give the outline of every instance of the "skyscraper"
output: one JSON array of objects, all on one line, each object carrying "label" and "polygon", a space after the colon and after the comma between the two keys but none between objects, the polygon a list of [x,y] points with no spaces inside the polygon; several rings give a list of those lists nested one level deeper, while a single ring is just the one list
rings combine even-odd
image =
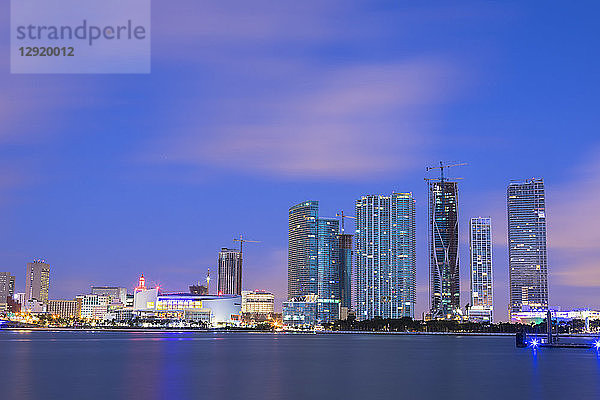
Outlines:
[{"label": "skyscraper", "polygon": [[414,317],[416,298],[416,252],[415,201],[411,193],[392,193],[392,196],[366,195],[356,201],[356,225],[357,319],[362,320],[378,317],[389,318]]},{"label": "skyscraper", "polygon": [[242,287],[241,262],[240,251],[236,249],[221,248],[218,258],[218,294],[230,294],[241,295]]},{"label": "skyscraper", "polygon": [[339,318],[341,298],[340,271],[339,225],[339,220],[332,218],[318,218],[318,238],[317,242],[318,250],[318,273],[317,286],[319,299],[317,312],[320,322],[334,322]]},{"label": "skyscraper", "polygon": [[7,303],[7,297],[13,298],[14,296],[15,281],[15,277],[8,272],[0,272],[0,303]]},{"label": "skyscraper", "polygon": [[34,299],[44,303],[48,301],[50,266],[44,260],[36,260],[33,262],[27,263],[26,272],[26,300]]},{"label": "skyscraper", "polygon": [[316,295],[315,300],[317,307],[317,319],[319,323],[332,322],[340,318],[341,306],[350,307],[351,297],[351,289],[350,285],[352,262],[351,235],[340,234],[340,222],[334,218],[319,217],[319,205],[317,201],[307,201],[291,207],[289,211],[289,243],[288,266],[288,298],[300,301],[300,297]]},{"label": "skyscraper", "polygon": [[471,293],[471,306],[469,310],[469,319],[478,322],[492,322],[493,318],[493,283],[492,260],[492,243],[491,218],[484,218],[479,217],[470,219],[469,229],[470,235],[470,271]]},{"label": "skyscraper", "polygon": [[546,229],[545,194],[543,179],[534,179],[520,181],[513,181],[508,185],[507,192],[508,230],[510,296],[509,313],[548,308],[548,288],[547,279],[548,267],[547,262]]},{"label": "skyscraper", "polygon": [[430,276],[431,315],[432,319],[452,318],[460,308],[459,266],[458,249],[458,187],[456,182],[445,179],[442,172],[441,179],[428,179],[429,193],[429,246],[430,260],[429,264]]},{"label": "skyscraper", "polygon": [[345,308],[348,310],[352,308],[352,259],[353,257],[352,242],[353,235],[342,233],[339,234],[339,267],[340,293],[341,307]]},{"label": "skyscraper", "polygon": [[289,210],[288,264],[288,299],[311,294],[316,295],[318,291],[318,252],[317,243],[318,229],[317,224],[319,204],[318,201],[306,201],[293,206]]}]

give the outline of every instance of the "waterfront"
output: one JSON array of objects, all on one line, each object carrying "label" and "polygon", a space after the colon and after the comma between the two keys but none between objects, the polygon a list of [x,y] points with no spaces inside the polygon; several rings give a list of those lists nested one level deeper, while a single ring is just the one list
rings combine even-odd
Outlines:
[{"label": "waterfront", "polygon": [[337,335],[185,332],[98,332],[0,331],[0,377],[5,383],[1,399],[193,399],[200,398],[233,399],[398,398],[473,398],[477,397],[550,399],[559,398],[598,398],[600,394],[600,358],[594,350],[545,349],[535,352],[515,348],[514,337],[482,336],[420,336],[341,334]]}]

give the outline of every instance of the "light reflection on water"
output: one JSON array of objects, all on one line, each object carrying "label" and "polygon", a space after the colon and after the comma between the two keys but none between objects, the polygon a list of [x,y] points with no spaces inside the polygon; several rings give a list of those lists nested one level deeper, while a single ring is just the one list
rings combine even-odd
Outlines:
[{"label": "light reflection on water", "polygon": [[516,398],[548,399],[561,398],[600,398],[600,355],[594,350],[572,349],[516,349],[513,337],[353,335],[307,335],[187,332],[20,332],[0,331],[0,366],[0,382],[8,382],[0,398],[4,399],[197,399],[202,398],[231,399],[355,399],[402,398],[409,399],[476,398],[497,399]]}]

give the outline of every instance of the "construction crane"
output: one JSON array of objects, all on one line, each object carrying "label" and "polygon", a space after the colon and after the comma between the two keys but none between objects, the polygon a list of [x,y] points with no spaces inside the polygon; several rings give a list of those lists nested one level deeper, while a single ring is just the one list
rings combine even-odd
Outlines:
[{"label": "construction crane", "polygon": [[[243,244],[246,243],[260,243],[260,241],[249,240],[244,238],[241,234],[240,235],[239,239],[235,238],[232,240],[240,242],[239,264],[239,272],[237,284],[238,284],[238,290],[241,291],[242,287],[242,262]],[[240,293],[242,292],[238,293],[236,294],[242,294]]]},{"label": "construction crane", "polygon": [[241,258],[241,257],[243,249],[243,243],[260,243],[260,241],[249,240],[244,238],[243,239],[243,235],[240,235],[239,239],[237,238],[235,238],[232,240],[240,242],[240,260]]},{"label": "construction crane", "polygon": [[[444,164],[441,160],[439,164],[439,166],[427,167],[426,166],[426,171],[428,172],[435,169],[440,169],[440,179],[439,177],[440,182],[444,182],[445,180],[444,173],[444,169],[452,167],[469,165],[466,163],[446,164]],[[438,178],[425,178],[425,180],[433,180]]]},{"label": "construction crane", "polygon": [[337,217],[341,217],[341,231],[343,234],[345,230],[344,225],[344,219],[347,218],[356,219],[356,217],[352,216],[346,215],[342,209],[340,212],[341,213],[336,213],[335,216]]}]

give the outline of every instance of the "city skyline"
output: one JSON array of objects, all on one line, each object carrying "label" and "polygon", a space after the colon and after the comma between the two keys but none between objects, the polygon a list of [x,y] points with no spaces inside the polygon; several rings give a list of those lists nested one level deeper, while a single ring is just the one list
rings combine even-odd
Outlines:
[{"label": "city skyline", "polygon": [[[598,234],[586,221],[600,219],[600,212],[588,201],[600,192],[600,177],[597,100],[594,88],[600,84],[600,57],[592,50],[599,30],[592,11],[548,5],[460,2],[452,6],[355,3],[341,5],[310,1],[290,7],[244,3],[207,9],[200,3],[183,0],[181,9],[153,3],[153,14],[162,16],[153,28],[152,73],[146,76],[100,75],[10,75],[6,59],[0,78],[2,86],[0,137],[0,255],[1,269],[16,275],[17,292],[26,292],[22,272],[25,261],[44,257],[52,265],[50,298],[70,298],[91,284],[134,287],[140,271],[166,290],[182,290],[204,278],[207,267],[216,272],[215,253],[222,247],[238,247],[230,239],[242,233],[263,243],[244,250],[244,287],[272,290],[279,305],[287,296],[287,207],[304,199],[320,199],[322,216],[334,216],[340,209],[353,210],[355,198],[367,193],[412,192],[416,201],[417,315],[428,310],[427,191],[423,182],[424,168],[441,160],[469,162],[455,175],[466,178],[460,182],[459,254],[468,255],[468,216],[490,215],[494,221],[495,315],[506,321],[509,283],[505,187],[510,180],[544,176],[547,196],[550,305],[600,308],[597,290],[600,285]],[[460,273],[461,305],[470,297],[467,259],[463,256]],[[191,55],[183,51],[194,43],[204,43],[204,52]],[[8,4],[1,5],[0,22],[10,26]],[[353,221],[347,221],[347,232],[353,232]],[[8,48],[8,38],[2,38],[0,46]]]}]

